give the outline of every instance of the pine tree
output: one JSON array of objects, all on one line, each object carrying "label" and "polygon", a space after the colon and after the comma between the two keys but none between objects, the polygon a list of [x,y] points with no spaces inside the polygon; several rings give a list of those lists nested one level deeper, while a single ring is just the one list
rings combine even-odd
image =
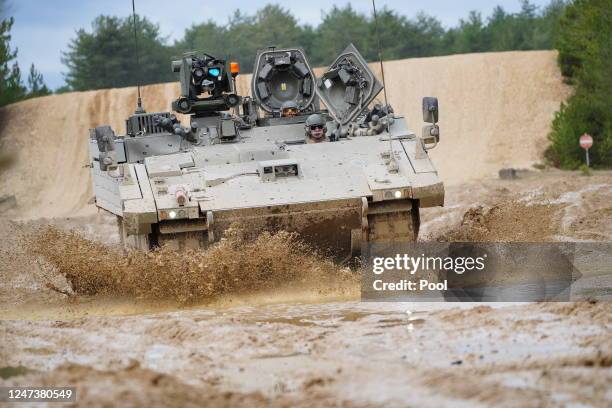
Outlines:
[{"label": "pine tree", "polygon": [[579,167],[584,160],[584,151],[577,145],[580,134],[587,133],[593,137],[594,143],[590,151],[591,164],[595,167],[612,167],[612,79],[611,73],[612,49],[612,14],[610,10],[611,0],[575,0],[566,7],[560,22],[559,35],[556,45],[559,51],[559,65],[568,82],[574,85],[574,93],[562,107],[554,119],[550,138],[552,145],[548,152],[548,158],[560,167],[571,169]]},{"label": "pine tree", "polygon": [[[65,80],[72,90],[78,90],[99,89],[132,86],[138,84],[148,84],[175,80],[175,76],[172,72],[169,65],[173,51],[170,47],[165,45],[166,39],[161,36],[158,25],[152,23],[147,19],[136,16],[136,24],[138,43],[138,50],[134,41],[133,22],[131,17],[123,18],[101,15],[94,20],[91,33],[81,28],[76,33],[76,37],[71,40],[68,46],[68,51],[63,53],[62,61],[68,69]],[[135,65],[138,59],[140,65]]]},{"label": "pine tree", "polygon": [[14,21],[13,17],[0,21],[0,107],[17,101],[23,98],[26,94],[26,90],[22,83],[21,78],[20,70],[17,62],[10,63],[16,58],[17,50],[11,51],[10,44],[11,37],[10,32]]},{"label": "pine tree", "polygon": [[48,95],[51,93],[50,91],[44,82],[42,74],[38,71],[36,69],[33,63],[31,65],[29,74],[27,82],[28,86],[28,92],[27,97],[35,97]]}]

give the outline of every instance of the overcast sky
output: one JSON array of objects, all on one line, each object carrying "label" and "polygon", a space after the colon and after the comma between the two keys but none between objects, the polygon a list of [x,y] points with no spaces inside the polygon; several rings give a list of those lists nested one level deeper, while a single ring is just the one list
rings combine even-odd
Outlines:
[{"label": "overcast sky", "polygon": [[[23,73],[26,73],[32,61],[42,73],[47,84],[54,89],[64,84],[62,73],[65,69],[61,62],[61,51],[67,49],[67,44],[79,27],[90,30],[92,20],[99,14],[126,16],[131,13],[131,0],[8,0],[11,15],[15,16],[15,24],[12,31],[12,45],[18,47],[18,60]],[[172,40],[182,37],[185,27],[211,18],[220,23],[225,23],[236,8],[246,13],[251,13],[266,4],[280,2],[267,0],[220,0],[216,1],[200,0],[136,0],[137,12],[160,25],[161,32]],[[477,10],[487,17],[496,4],[511,12],[518,11],[520,7],[520,0],[448,0],[426,1],[404,0],[377,0],[377,9],[386,6],[412,18],[419,10],[435,16],[447,27],[453,26],[471,10]],[[294,0],[280,3],[292,12],[300,22],[315,25],[321,21],[322,12],[329,9],[333,2],[326,0],[312,0],[300,1]],[[371,0],[354,0],[350,2],[354,8],[363,13],[371,13]],[[550,0],[531,0],[535,4],[542,7]],[[334,3],[341,7],[350,1],[341,0]]]}]

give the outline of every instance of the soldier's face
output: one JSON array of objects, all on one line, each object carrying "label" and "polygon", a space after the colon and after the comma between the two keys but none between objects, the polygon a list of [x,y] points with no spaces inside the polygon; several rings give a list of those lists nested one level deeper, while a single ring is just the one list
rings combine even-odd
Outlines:
[{"label": "soldier's face", "polygon": [[290,109],[285,109],[283,112],[283,116],[286,117],[293,117],[297,115],[298,111],[299,110],[292,108],[288,108]]},{"label": "soldier's face", "polygon": [[321,125],[314,125],[310,127],[310,134],[313,139],[322,139],[325,135],[324,127]]}]

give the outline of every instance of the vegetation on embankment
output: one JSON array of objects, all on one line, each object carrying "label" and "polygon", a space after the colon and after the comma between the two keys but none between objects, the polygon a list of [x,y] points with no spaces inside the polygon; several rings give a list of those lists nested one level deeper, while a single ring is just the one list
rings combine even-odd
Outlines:
[{"label": "vegetation on embankment", "polygon": [[585,153],[578,143],[579,136],[587,132],[593,137],[594,143],[589,153],[592,166],[597,168],[612,167],[612,52],[612,0],[576,0],[568,4],[559,22],[559,32],[556,47],[559,51],[559,64],[566,81],[574,86],[574,93],[555,115],[550,136],[551,145],[546,156],[553,165],[566,169],[577,169],[584,163]]}]

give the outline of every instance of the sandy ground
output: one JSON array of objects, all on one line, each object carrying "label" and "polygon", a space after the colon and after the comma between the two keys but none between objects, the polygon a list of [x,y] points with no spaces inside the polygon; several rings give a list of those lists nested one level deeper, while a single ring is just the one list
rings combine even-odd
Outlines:
[{"label": "sandy ground", "polygon": [[612,343],[609,330],[610,307],[605,304],[545,304],[496,308],[479,306],[464,310],[435,310],[440,305],[368,304],[352,302],[317,304],[290,304],[235,307],[221,310],[205,309],[121,317],[87,317],[74,320],[9,321],[2,324],[8,356],[2,356],[9,364],[28,368],[27,374],[3,380],[3,384],[38,385],[77,385],[81,406],[106,404],[119,400],[139,404],[161,397],[152,405],[159,406],[169,400],[176,406],[188,403],[218,406],[215,400],[227,395],[231,406],[515,406],[609,406],[610,394]]},{"label": "sandy ground", "polygon": [[[445,206],[422,210],[422,222],[419,239],[426,241],[443,237],[450,232],[453,239],[486,242],[501,242],[598,241],[612,242],[612,171],[600,171],[589,177],[577,172],[568,172],[552,169],[543,171],[531,170],[519,171],[519,180],[485,179],[471,183],[446,187]],[[466,222],[466,215],[481,214],[480,229]]]},{"label": "sandy ground", "polygon": [[[73,295],[66,280],[47,260],[32,256],[17,236],[29,235],[49,222],[45,220],[15,223],[5,218],[1,221],[0,262],[2,311],[0,365],[1,385],[77,385],[80,406],[104,406],[119,401],[138,406],[340,406],[344,407],[469,406],[609,406],[612,401],[609,386],[612,380],[612,307],[606,302],[527,304],[368,303],[358,302],[358,283],[348,280],[343,287],[323,292],[319,287],[278,287],[253,293],[224,293],[199,304],[181,305],[174,299],[152,301],[117,295]],[[448,208],[423,211],[423,239],[454,237],[494,240],[529,241],[589,240],[610,241],[612,234],[612,172],[598,172],[592,177],[554,171],[524,173],[519,181],[486,180],[450,188]],[[62,229],[79,229],[88,238],[112,244],[117,241],[112,218],[101,214],[50,221]],[[84,255],[79,263],[100,259]],[[317,265],[303,266],[305,275]],[[72,259],[78,254],[59,251]]]}]

